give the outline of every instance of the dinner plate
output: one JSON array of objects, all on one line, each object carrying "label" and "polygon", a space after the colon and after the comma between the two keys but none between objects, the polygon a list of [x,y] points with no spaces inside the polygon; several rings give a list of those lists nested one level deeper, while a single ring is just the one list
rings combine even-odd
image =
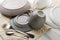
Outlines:
[{"label": "dinner plate", "polygon": [[43,10],[46,15],[46,23],[52,27],[55,28],[60,28],[60,23],[59,25],[60,21],[60,6],[55,6],[57,7],[51,7],[44,10]]},{"label": "dinner plate", "polygon": [[60,30],[56,29],[51,28],[53,29],[48,30],[45,34],[37,38],[37,40],[60,40]]},{"label": "dinner plate", "polygon": [[31,8],[30,3],[26,0],[5,0],[1,3],[0,8],[0,10],[2,14],[9,16],[13,16],[20,15],[27,11],[27,10]]},{"label": "dinner plate", "polygon": [[[51,14],[50,12],[49,16],[54,24],[58,25],[56,26],[60,26],[60,6],[55,7],[53,8]],[[59,27],[59,28],[60,28],[60,27]]]}]

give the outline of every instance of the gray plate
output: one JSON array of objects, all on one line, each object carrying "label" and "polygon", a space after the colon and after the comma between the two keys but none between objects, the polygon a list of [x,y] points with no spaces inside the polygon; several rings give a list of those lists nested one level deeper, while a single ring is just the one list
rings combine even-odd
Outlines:
[{"label": "gray plate", "polygon": [[19,27],[14,24],[13,20],[12,19],[10,23],[12,27],[16,30],[20,31],[27,32],[31,30],[31,28],[27,27]]}]

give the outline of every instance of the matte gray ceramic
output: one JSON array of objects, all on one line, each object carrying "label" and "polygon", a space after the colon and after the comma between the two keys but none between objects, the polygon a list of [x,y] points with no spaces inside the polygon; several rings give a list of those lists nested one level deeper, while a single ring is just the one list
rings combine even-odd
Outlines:
[{"label": "matte gray ceramic", "polygon": [[31,30],[31,29],[28,24],[29,23],[28,19],[29,21],[29,17],[25,15],[21,15],[23,16],[18,16],[15,18],[11,20],[11,26],[16,30],[26,32]]},{"label": "matte gray ceramic", "polygon": [[39,29],[44,25],[46,18],[45,14],[41,11],[37,10],[32,10],[34,11],[30,13],[30,20],[29,25],[34,29]]}]

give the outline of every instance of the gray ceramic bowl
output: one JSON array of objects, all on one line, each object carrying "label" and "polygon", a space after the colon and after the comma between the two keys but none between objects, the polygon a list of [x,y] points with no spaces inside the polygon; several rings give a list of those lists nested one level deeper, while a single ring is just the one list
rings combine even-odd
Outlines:
[{"label": "gray ceramic bowl", "polygon": [[5,15],[9,16],[13,16],[20,15],[27,11],[29,8],[30,10],[30,5],[28,1],[26,0],[6,0],[3,2],[2,3],[0,6],[0,12]]}]

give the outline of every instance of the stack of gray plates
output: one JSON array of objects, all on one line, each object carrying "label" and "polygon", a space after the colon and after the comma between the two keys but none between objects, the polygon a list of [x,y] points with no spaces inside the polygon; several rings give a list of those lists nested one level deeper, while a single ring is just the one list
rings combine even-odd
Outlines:
[{"label": "stack of gray plates", "polygon": [[15,18],[11,20],[11,24],[14,29],[20,31],[27,32],[31,30],[31,29],[28,24],[29,24],[29,17],[26,13],[26,15],[18,16]]},{"label": "stack of gray plates", "polygon": [[4,0],[0,5],[0,12],[5,15],[8,16],[13,16],[20,15],[27,11],[27,10],[31,8],[30,3],[26,0]]}]

